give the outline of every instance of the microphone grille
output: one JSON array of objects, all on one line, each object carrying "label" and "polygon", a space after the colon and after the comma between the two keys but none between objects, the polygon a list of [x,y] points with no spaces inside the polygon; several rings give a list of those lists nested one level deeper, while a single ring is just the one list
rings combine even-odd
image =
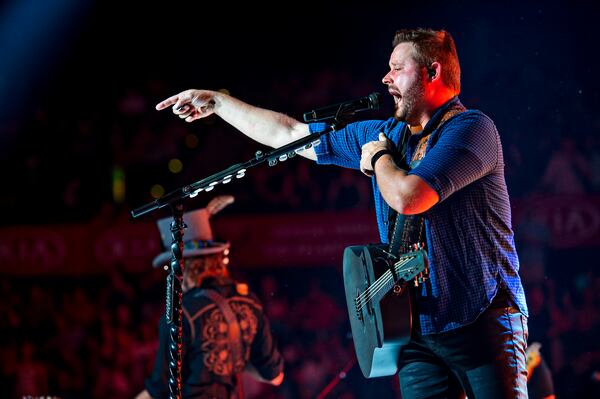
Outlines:
[{"label": "microphone grille", "polygon": [[370,104],[370,108],[375,110],[379,109],[382,102],[383,102],[383,98],[381,94],[378,92],[373,92],[368,96],[369,98]]}]

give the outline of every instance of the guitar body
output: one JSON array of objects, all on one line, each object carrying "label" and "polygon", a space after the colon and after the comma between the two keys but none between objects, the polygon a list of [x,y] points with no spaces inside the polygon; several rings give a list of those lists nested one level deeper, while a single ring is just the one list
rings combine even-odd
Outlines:
[{"label": "guitar body", "polygon": [[345,249],[343,263],[343,276],[347,306],[357,359],[362,372],[366,378],[370,378],[393,375],[398,372],[398,360],[402,346],[408,342],[411,328],[409,294],[403,294],[399,295],[386,291],[380,301],[371,301],[364,307],[357,307],[356,298],[365,293],[369,287],[378,288],[383,292],[384,287],[381,281],[385,279],[384,273],[390,273],[390,267],[384,259],[378,256],[374,245],[366,246],[350,246]]}]

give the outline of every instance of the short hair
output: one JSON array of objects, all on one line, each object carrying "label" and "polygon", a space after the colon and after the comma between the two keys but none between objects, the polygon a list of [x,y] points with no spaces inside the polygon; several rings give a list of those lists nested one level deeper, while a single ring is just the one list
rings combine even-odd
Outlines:
[{"label": "short hair", "polygon": [[441,77],[443,82],[458,93],[460,92],[460,66],[455,43],[450,33],[444,30],[437,31],[430,29],[417,28],[419,29],[404,29],[396,31],[393,41],[393,48],[401,43],[408,42],[413,44],[416,50],[414,53],[414,58],[418,65],[428,69],[433,62],[439,62],[442,66],[442,70]]}]

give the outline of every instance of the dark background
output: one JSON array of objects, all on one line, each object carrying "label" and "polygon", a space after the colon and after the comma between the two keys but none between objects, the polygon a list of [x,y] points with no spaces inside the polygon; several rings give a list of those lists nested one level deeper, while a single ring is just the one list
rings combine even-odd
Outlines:
[{"label": "dark background", "polygon": [[[226,89],[239,99],[298,117],[311,109],[380,91],[386,99],[381,110],[360,117],[388,117],[392,104],[380,79],[385,75],[394,31],[406,27],[429,27],[448,30],[455,37],[462,68],[462,101],[467,107],[480,109],[494,119],[503,140],[508,188],[514,203],[547,196],[564,203],[586,200],[598,205],[598,148],[600,79],[598,73],[597,6],[583,6],[584,2],[506,2],[494,5],[472,2],[291,2],[274,4],[219,2],[181,2],[169,4],[59,0],[25,0],[0,2],[0,210],[3,230],[71,224],[86,227],[98,221],[127,223],[130,210],[152,200],[151,188],[158,184],[167,192],[253,157],[262,146],[243,137],[216,117],[186,125],[168,111],[155,112],[154,104],[186,88]],[[2,274],[3,313],[10,315],[2,323],[3,384],[9,395],[48,393],[65,397],[129,397],[139,390],[152,358],[156,318],[162,309],[163,277],[158,271],[125,273],[117,266],[94,277],[36,275],[26,278]],[[548,228],[526,219],[515,227],[529,302],[536,309],[530,320],[532,336],[542,344],[561,397],[591,397],[598,388],[599,279],[597,268],[598,245],[588,242],[564,248],[549,243]],[[271,315],[286,352],[289,373],[284,388],[254,393],[255,397],[315,397],[352,356],[338,265],[295,269],[283,266],[274,270],[238,270],[273,308]],[[372,208],[359,190],[327,194],[333,183],[343,178],[340,170],[296,159],[273,168],[258,166],[249,179],[214,192],[235,194],[237,202],[226,211],[232,215],[284,215]],[[397,383],[387,379],[365,381],[353,367],[351,377],[336,386],[331,397],[368,397],[379,389],[381,397],[397,396]],[[173,174],[166,166],[173,157],[182,161],[183,171]],[[211,197],[200,195],[189,207],[202,207]],[[322,318],[316,317],[307,302],[324,311]],[[351,174],[352,182],[365,184],[360,173]],[[561,180],[578,180],[574,187],[557,184]],[[547,172],[552,164],[560,172]],[[27,380],[23,375],[42,376]]]},{"label": "dark background", "polygon": [[[228,3],[165,5],[57,0],[52,2],[32,0],[4,4],[0,71],[1,160],[7,173],[2,204],[6,208],[27,202],[27,212],[7,212],[6,222],[63,222],[64,214],[54,212],[65,205],[57,198],[77,173],[91,169],[93,179],[81,177],[78,195],[83,198],[74,213],[87,218],[94,215],[99,198],[110,197],[112,168],[116,162],[114,134],[119,134],[126,152],[141,151],[132,129],[144,125],[154,139],[175,122],[167,113],[153,113],[153,106],[165,97],[187,88],[226,89],[243,100],[297,116],[316,107],[386,89],[379,81],[386,72],[393,33],[400,27],[428,26],[447,29],[455,36],[462,65],[462,101],[468,106],[482,109],[495,120],[507,146],[514,144],[526,150],[527,166],[510,186],[512,192],[526,190],[543,170],[546,158],[562,136],[587,135],[599,125],[592,106],[598,102],[597,58],[593,32],[595,10],[575,3],[486,5],[473,2],[406,4],[402,2],[346,3],[306,2],[268,7],[260,4],[233,5]],[[206,170],[184,168],[185,174],[161,176],[154,170],[154,180],[127,178],[127,201],[134,206],[150,199],[149,186],[159,182],[168,190],[196,180],[251,155],[258,146],[238,136],[219,121],[211,121],[223,132],[214,138],[220,143],[207,149],[211,136],[203,133],[203,125],[173,127],[198,136],[201,152],[193,152],[214,168]],[[126,115],[118,103],[131,95],[139,108]],[[388,114],[392,103],[387,97],[381,117]],[[23,174],[34,174],[35,181],[23,181]],[[181,158],[193,155],[174,151]],[[82,128],[90,130],[75,137]],[[236,151],[242,145],[253,148]]]}]

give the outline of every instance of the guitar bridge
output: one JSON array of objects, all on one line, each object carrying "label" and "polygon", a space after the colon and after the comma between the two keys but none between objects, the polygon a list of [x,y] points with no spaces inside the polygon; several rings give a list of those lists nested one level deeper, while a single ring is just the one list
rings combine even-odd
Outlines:
[{"label": "guitar bridge", "polygon": [[358,297],[354,299],[355,305],[355,309],[358,320],[363,321],[363,313],[361,309],[362,306],[359,303],[359,297]]},{"label": "guitar bridge", "polygon": [[356,315],[358,320],[363,321],[363,314],[357,305],[356,310]]}]

